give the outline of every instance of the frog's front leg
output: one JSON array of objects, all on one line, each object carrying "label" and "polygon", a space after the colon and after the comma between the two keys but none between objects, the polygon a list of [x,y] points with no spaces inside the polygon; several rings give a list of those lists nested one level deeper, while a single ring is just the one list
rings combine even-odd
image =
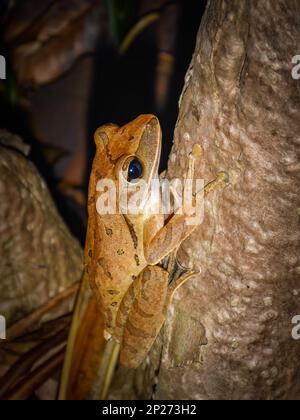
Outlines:
[{"label": "frog's front leg", "polygon": [[[144,243],[144,252],[146,260],[148,264],[155,265],[181,245],[182,242],[196,229],[197,225],[188,224],[188,217],[182,212],[182,214],[174,214],[167,223],[158,231],[154,237]],[[212,191],[221,186],[227,181],[226,173],[220,173],[216,179],[205,186],[204,191],[204,198]]]},{"label": "frog's front leg", "polygon": [[[188,222],[189,216],[184,213],[184,208],[183,205],[179,212],[173,215],[165,225],[160,228],[154,236],[144,234],[144,252],[147,263],[151,265],[154,265],[158,263],[165,257],[170,254],[175,250],[178,249],[181,244],[196,228],[198,224],[189,224]],[[208,194],[216,189],[225,185],[228,181],[228,175],[224,172],[220,172],[216,179],[206,185],[203,191],[196,192],[193,197],[193,206],[196,206],[198,197],[202,198],[202,194],[206,198]],[[196,159],[200,157],[202,153],[202,148],[198,145],[194,145],[193,151],[189,154],[189,164],[187,176],[189,180],[194,179],[194,169]],[[146,223],[145,228],[145,232],[149,231]]]},{"label": "frog's front leg", "polygon": [[144,270],[135,280],[124,297],[117,316],[116,331],[121,342],[120,361],[123,366],[131,368],[135,368],[142,362],[149,351],[159,332],[165,319],[169,298],[168,282],[169,278],[169,273],[162,268],[157,266],[147,266]]}]

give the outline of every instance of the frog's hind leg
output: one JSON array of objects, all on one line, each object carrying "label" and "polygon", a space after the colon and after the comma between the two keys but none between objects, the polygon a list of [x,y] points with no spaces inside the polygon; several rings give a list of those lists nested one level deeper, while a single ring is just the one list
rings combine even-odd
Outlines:
[{"label": "frog's hind leg", "polygon": [[133,276],[133,281],[123,298],[118,309],[115,326],[114,333],[114,337],[116,341],[121,342],[122,340],[124,329],[127,321],[128,315],[136,298],[140,291],[143,286],[143,282],[145,281],[145,276],[144,271],[138,276]]},{"label": "frog's hind leg", "polygon": [[142,362],[152,346],[165,320],[169,304],[171,302],[174,292],[196,272],[184,268],[177,262],[175,253],[168,258],[164,260],[161,266],[148,266],[133,283],[124,297],[118,313],[116,327],[119,328],[119,337],[121,342],[120,359],[122,365],[129,368],[136,368]]},{"label": "frog's hind leg", "polygon": [[135,291],[128,291],[127,299],[131,298],[131,307],[128,311],[123,331],[123,336],[121,344],[120,361],[123,366],[130,368],[136,368],[144,359],[151,348],[165,320],[166,300],[168,296],[168,272],[157,266],[148,266],[140,275],[138,280],[139,288],[135,287]]}]

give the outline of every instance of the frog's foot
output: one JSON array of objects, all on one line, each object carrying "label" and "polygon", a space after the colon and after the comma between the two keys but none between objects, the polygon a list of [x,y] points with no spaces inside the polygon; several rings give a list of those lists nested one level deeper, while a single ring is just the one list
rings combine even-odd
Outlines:
[{"label": "frog's foot", "polygon": [[193,148],[190,154],[189,155],[188,168],[187,179],[191,179],[190,180],[194,179],[195,165],[196,160],[197,160],[202,156],[203,152],[202,146],[199,144],[194,144]]},{"label": "frog's foot", "polygon": [[107,341],[111,340],[112,336],[111,333],[110,333],[106,330],[104,330],[104,339]]},{"label": "frog's foot", "polygon": [[194,275],[198,273],[197,271],[183,266],[180,264],[177,258],[177,248],[176,250],[162,260],[162,261],[159,265],[166,270],[169,274],[169,285],[174,291],[187,280]]},{"label": "frog's foot", "polygon": [[182,267],[176,260],[176,267],[174,271],[173,276],[169,284],[169,291],[171,295],[188,280],[195,275],[199,273],[200,272],[195,270]]},{"label": "frog's foot", "polygon": [[221,171],[220,173],[219,171],[217,178],[206,185],[204,189],[204,196],[205,198],[209,195],[208,194],[215,190],[219,188],[223,188],[225,185],[229,183],[229,176],[226,171]]}]

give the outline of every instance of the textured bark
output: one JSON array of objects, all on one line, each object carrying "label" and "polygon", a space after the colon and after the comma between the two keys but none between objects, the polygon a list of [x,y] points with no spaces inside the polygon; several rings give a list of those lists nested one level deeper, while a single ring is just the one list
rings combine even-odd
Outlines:
[{"label": "textured bark", "polygon": [[[118,374],[110,397],[149,398],[156,384],[154,399],[300,399],[300,341],[291,339],[292,317],[300,314],[299,214],[300,202],[299,156],[300,130],[300,82],[291,77],[292,58],[298,52],[300,39],[300,5],[298,0],[261,1],[210,0],[199,30],[195,52],[186,78],[168,171],[169,178],[183,176],[187,170],[187,157],[194,143],[200,143],[205,151],[195,176],[208,182],[222,169],[230,175],[230,184],[222,191],[215,192],[207,201],[204,222],[184,244],[179,253],[180,262],[202,271],[178,291],[169,312],[165,327],[148,360],[132,377],[129,387],[129,375],[121,384],[122,370]],[[159,365],[161,345],[162,355]]]},{"label": "textured bark", "polygon": [[19,84],[23,87],[37,87],[54,81],[71,68],[78,58],[95,50],[98,37],[106,30],[104,9],[101,1],[95,6],[95,2],[88,0],[53,1],[49,0],[27,0],[15,4],[10,13],[4,25],[4,37],[11,50],[13,67]]},{"label": "textured bark", "polygon": [[[0,269],[0,314],[5,315],[8,327],[45,303],[52,297],[63,291],[72,284],[80,280],[82,269],[82,253],[80,245],[71,235],[58,214],[47,188],[36,169],[21,153],[0,145],[0,256],[1,260]],[[25,146],[18,144],[18,138],[2,132],[0,136],[0,143],[13,146],[23,151],[27,150]],[[68,299],[64,308],[60,307],[60,312],[48,314],[39,322],[72,310],[72,300]]]}]

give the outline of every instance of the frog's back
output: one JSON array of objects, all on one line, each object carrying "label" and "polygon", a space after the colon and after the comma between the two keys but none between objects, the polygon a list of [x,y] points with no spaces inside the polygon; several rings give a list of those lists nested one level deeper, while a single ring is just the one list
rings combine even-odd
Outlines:
[{"label": "frog's back", "polygon": [[90,257],[90,262],[88,268],[90,282],[100,304],[105,318],[106,331],[112,334],[118,309],[125,293],[136,276],[144,269],[146,265],[143,253],[143,236],[142,227],[138,223],[134,226],[130,219],[123,215],[119,214],[115,215],[103,215],[97,218],[97,224],[94,231],[94,253]]}]

